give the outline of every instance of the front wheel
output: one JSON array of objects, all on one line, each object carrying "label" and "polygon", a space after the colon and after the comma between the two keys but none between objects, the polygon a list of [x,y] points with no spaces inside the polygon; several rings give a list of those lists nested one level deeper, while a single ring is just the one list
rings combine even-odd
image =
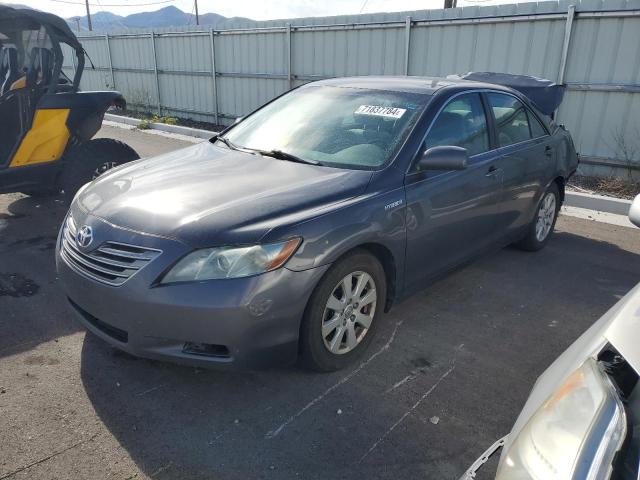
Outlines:
[{"label": "front wheel", "polygon": [[137,152],[124,143],[114,139],[100,138],[84,142],[72,148],[66,155],[66,165],[61,177],[60,186],[67,198],[71,199],[82,185],[91,181],[115,167],[139,158]]},{"label": "front wheel", "polygon": [[540,200],[535,215],[529,227],[525,236],[517,245],[521,249],[529,251],[536,251],[542,249],[548,241],[554,229],[560,207],[560,196],[558,186],[554,183],[545,191]]},{"label": "front wheel", "polygon": [[385,274],[381,264],[374,256],[363,250],[357,250],[345,257],[332,266],[319,283],[313,293],[303,319],[300,342],[302,361],[307,367],[317,371],[333,371],[343,368],[357,359],[366,349],[374,337],[383,310],[386,297],[386,287]]}]

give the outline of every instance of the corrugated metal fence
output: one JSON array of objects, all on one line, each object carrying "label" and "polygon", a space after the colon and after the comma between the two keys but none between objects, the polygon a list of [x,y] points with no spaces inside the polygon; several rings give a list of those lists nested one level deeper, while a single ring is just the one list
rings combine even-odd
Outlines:
[{"label": "corrugated metal fence", "polygon": [[[414,75],[439,76],[470,71],[495,71],[544,77],[567,84],[567,93],[557,118],[571,130],[587,170],[602,175],[624,172],[616,167],[629,166],[640,170],[640,0],[583,0],[572,5],[563,1],[339,17],[295,19],[287,21],[257,22],[224,30],[143,32],[85,36],[80,38],[96,68],[86,67],[81,88],[88,90],[115,88],[124,94],[129,103],[151,112],[226,124],[294,86],[321,78],[354,75]],[[70,71],[74,68],[70,63],[64,67]]]}]

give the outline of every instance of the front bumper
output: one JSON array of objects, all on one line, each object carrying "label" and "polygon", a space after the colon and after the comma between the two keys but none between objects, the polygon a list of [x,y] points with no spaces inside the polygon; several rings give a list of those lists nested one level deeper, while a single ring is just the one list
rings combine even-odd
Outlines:
[{"label": "front bumper", "polygon": [[491,457],[504,447],[505,442],[507,441],[508,435],[501,438],[495,442],[478,458],[460,478],[459,480],[471,480],[475,479],[477,473],[488,461]]},{"label": "front bumper", "polygon": [[[153,285],[157,278],[174,262],[191,249],[177,241],[118,229],[95,218],[88,217],[98,238],[104,237],[107,229],[109,240],[136,244],[160,249],[164,253],[120,286],[114,287],[86,277],[70,266],[60,255],[61,241],[59,236],[56,251],[56,262],[58,275],[73,311],[81,323],[89,330],[112,345],[136,356],[199,366],[256,368],[293,363],[297,356],[299,327],[309,296],[328,266],[297,272],[283,268],[253,277],[162,285]],[[191,347],[203,344],[213,347],[205,349]]]}]

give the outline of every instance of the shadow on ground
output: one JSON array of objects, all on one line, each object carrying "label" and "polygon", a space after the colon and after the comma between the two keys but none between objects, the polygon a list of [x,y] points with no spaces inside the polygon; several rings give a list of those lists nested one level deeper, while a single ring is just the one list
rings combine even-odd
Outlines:
[{"label": "shadow on ground", "polygon": [[52,198],[39,199],[17,195],[2,195],[0,200],[9,204],[0,215],[0,312],[0,357],[13,354],[33,348],[37,344],[68,335],[80,329],[70,316],[62,300],[63,296],[56,283],[54,251],[58,229],[67,210],[66,206],[61,200]]}]

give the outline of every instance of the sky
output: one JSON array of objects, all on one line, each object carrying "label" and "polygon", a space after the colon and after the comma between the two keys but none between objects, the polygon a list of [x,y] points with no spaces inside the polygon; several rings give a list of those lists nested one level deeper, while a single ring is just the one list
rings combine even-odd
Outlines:
[{"label": "sky", "polygon": [[[323,16],[427,9],[442,8],[444,0],[198,0],[199,13],[214,12],[228,17],[239,16],[260,20],[314,16]],[[186,12],[193,12],[194,0],[89,0],[91,12],[108,11],[122,16],[145,11],[153,11],[171,5],[175,6]],[[86,15],[84,0],[2,0],[8,3],[17,3],[53,13],[66,18]],[[482,4],[517,3],[517,0],[458,0],[458,6]]]}]

